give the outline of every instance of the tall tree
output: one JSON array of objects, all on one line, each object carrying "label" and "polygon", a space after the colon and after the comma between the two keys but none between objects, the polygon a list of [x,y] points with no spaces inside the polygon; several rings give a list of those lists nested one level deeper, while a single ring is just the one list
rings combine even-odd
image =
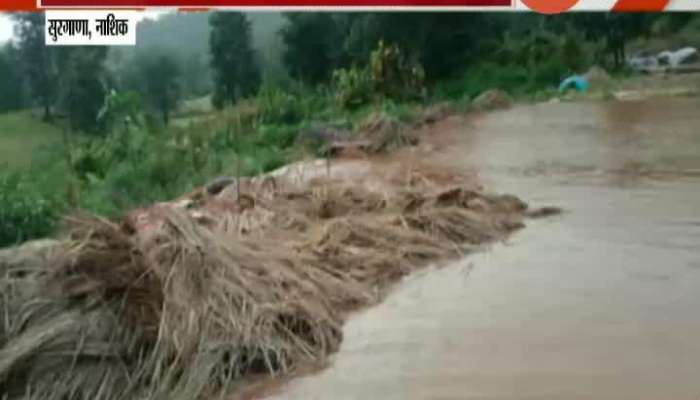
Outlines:
[{"label": "tall tree", "polygon": [[495,22],[499,19],[493,15],[478,13],[368,13],[358,15],[352,18],[349,33],[345,42],[345,48],[354,63],[365,61],[381,39],[386,43],[398,45],[409,58],[420,63],[425,68],[428,79],[434,80],[446,77],[455,72],[463,71],[468,63],[478,61],[477,56],[480,44],[502,33]]},{"label": "tall tree", "polygon": [[19,66],[19,57],[17,49],[9,42],[0,51],[0,112],[17,109],[21,108],[24,104],[23,78]]},{"label": "tall tree", "polygon": [[90,133],[95,133],[98,129],[97,117],[104,103],[106,92],[104,84],[104,63],[107,53],[107,47],[72,47],[60,57],[66,59],[61,62],[60,91],[60,103],[67,115],[69,124],[72,129]]},{"label": "tall tree", "polygon": [[171,113],[177,106],[181,96],[181,69],[175,57],[167,54],[144,54],[138,62],[140,66],[141,80],[145,89],[145,98],[151,108],[157,110],[161,115],[164,124],[168,125]]},{"label": "tall tree", "polygon": [[353,16],[345,16],[321,12],[313,13],[284,13],[286,23],[280,31],[283,42],[286,48],[283,54],[283,61],[290,75],[294,78],[310,84],[317,84],[329,79],[334,69],[342,67],[346,59],[343,45],[347,31],[345,21]]},{"label": "tall tree", "polygon": [[584,33],[586,39],[593,40],[604,40],[606,47],[607,53],[612,56],[614,68],[622,66],[626,58],[627,43],[631,40],[638,37],[646,35],[650,32],[655,20],[659,18],[662,14],[639,13],[576,13],[576,15],[568,16],[563,21],[567,21],[576,29]]},{"label": "tall tree", "polygon": [[214,73],[214,86],[213,103],[218,109],[229,103],[233,103],[256,92],[260,84],[260,72],[251,42],[251,28],[249,22],[244,14],[237,12],[215,12],[210,17],[211,32],[210,37],[211,65]]},{"label": "tall tree", "polygon": [[15,27],[23,72],[27,80],[31,96],[38,104],[44,108],[44,119],[51,119],[51,109],[58,97],[59,83],[59,75],[57,53],[60,49],[46,46],[44,35],[45,19],[43,13],[34,12],[30,13],[17,13],[12,15],[16,23]]},{"label": "tall tree", "polygon": [[187,58],[182,60],[183,70],[183,96],[199,97],[211,92],[211,72],[205,55],[201,53],[193,53]]}]

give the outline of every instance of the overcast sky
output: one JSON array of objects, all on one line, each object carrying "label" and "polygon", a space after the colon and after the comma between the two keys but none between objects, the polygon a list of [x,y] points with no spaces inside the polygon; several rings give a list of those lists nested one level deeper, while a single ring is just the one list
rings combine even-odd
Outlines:
[{"label": "overcast sky", "polygon": [[9,17],[9,15],[4,13],[0,13],[0,43],[4,42],[11,38],[13,34],[13,24]]}]

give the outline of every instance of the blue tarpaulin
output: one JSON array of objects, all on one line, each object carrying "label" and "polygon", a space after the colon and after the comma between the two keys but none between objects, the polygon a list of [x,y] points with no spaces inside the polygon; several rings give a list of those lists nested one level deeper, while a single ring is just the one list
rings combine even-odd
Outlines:
[{"label": "blue tarpaulin", "polygon": [[574,89],[578,91],[585,91],[589,88],[589,84],[586,78],[580,75],[574,75],[567,78],[562,81],[559,87],[559,92],[564,92],[570,89]]}]

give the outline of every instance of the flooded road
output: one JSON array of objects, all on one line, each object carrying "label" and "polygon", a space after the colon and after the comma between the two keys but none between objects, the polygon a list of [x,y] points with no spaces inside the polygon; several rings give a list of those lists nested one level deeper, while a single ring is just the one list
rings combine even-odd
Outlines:
[{"label": "flooded road", "polygon": [[442,157],[467,169],[475,169],[488,189],[516,194],[534,205],[559,205],[567,211],[561,216],[528,223],[528,228],[490,249],[443,268],[425,270],[408,278],[380,305],[352,317],[345,326],[345,340],[330,367],[314,375],[292,380],[273,399],[666,399],[700,400],[700,191],[700,99],[681,98],[636,102],[538,104],[490,114],[473,123],[453,126],[460,145],[451,147]]}]

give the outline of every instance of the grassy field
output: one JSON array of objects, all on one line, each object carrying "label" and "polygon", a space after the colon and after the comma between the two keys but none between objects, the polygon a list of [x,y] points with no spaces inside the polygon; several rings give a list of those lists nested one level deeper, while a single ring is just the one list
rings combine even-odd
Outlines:
[{"label": "grassy field", "polygon": [[4,113],[0,114],[0,166],[4,166],[20,168],[28,166],[31,162],[33,154],[38,150],[61,142],[61,133],[58,128],[31,116],[30,111],[18,111],[16,112]]}]

